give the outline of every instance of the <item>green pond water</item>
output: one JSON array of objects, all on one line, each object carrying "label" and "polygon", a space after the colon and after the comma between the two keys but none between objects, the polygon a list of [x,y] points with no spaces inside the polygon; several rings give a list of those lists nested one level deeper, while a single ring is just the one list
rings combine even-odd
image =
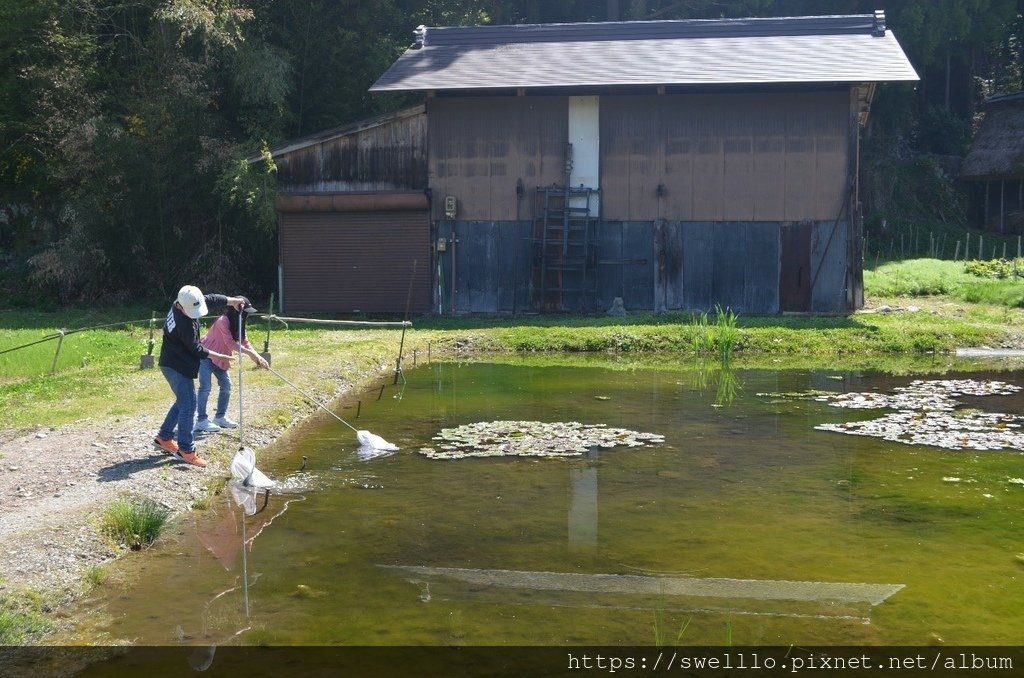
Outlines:
[{"label": "green pond water", "polygon": [[[953,451],[814,429],[816,425],[876,418],[880,411],[841,409],[813,399],[781,396],[799,391],[889,391],[917,379],[869,372],[722,370],[671,364],[633,368],[610,362],[579,367],[522,363],[435,363],[406,372],[407,383],[375,390],[337,411],[341,417],[400,446],[400,452],[376,457],[359,448],[354,432],[324,414],[262,456],[258,467],[281,485],[246,518],[228,491],[207,511],[195,512],[147,553],[126,558],[85,604],[78,633],[90,642],[150,645],[724,645],[1017,645],[1023,636],[1021,538],[1024,463],[1020,451]],[[507,419],[598,424],[664,435],[664,443],[596,450],[574,458],[503,457],[432,460],[419,453],[443,427]],[[959,398],[960,407],[1024,415],[1024,393]],[[1024,384],[1018,371],[927,377],[989,379]]]}]

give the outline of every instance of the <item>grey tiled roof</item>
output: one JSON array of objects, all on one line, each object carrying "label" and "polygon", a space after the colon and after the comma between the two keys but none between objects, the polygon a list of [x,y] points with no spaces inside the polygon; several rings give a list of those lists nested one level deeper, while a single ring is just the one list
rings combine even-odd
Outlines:
[{"label": "grey tiled roof", "polygon": [[431,28],[419,27],[416,42],[371,86],[371,91],[447,90],[658,85],[766,84],[775,83],[915,81],[919,79],[893,34],[884,28],[884,14],[868,15],[751,19],[627,22]]}]

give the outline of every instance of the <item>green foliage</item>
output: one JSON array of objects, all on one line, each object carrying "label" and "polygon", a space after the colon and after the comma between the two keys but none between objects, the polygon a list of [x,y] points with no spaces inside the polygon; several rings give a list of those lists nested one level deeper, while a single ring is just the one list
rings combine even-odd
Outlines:
[{"label": "green foliage", "polygon": [[85,572],[83,576],[83,580],[89,588],[94,588],[100,586],[106,582],[109,577],[109,574],[105,568],[101,566],[90,566]]},{"label": "green foliage", "polygon": [[724,362],[728,361],[737,345],[739,337],[739,332],[737,329],[737,322],[738,316],[729,309],[723,310],[721,306],[716,304],[716,322],[719,357]]},{"label": "green foliage", "polygon": [[33,601],[30,596],[17,596],[0,593],[0,646],[7,645],[22,645],[40,637],[50,630],[52,626],[42,615],[37,601]]},{"label": "green foliage", "polygon": [[963,263],[965,272],[975,276],[986,278],[1005,279],[1013,277],[1017,277],[1018,273],[1024,274],[1024,259],[1016,259],[1009,261],[998,259],[990,260],[969,260]]},{"label": "green foliage", "polygon": [[963,155],[967,152],[971,137],[971,130],[970,121],[957,115],[944,106],[932,106],[927,108],[920,117],[916,134],[916,141],[918,149],[923,152],[944,155]]},{"label": "green foliage", "polygon": [[103,512],[100,522],[100,530],[118,543],[134,550],[139,550],[152,544],[159,536],[170,515],[169,510],[152,500],[133,497],[127,497],[116,500]]},{"label": "green foliage", "polygon": [[954,299],[974,303],[984,303],[1007,307],[1024,307],[1024,280],[1012,274],[1012,262],[966,262],[942,261],[931,259],[916,259],[904,261],[885,263],[872,270],[864,270],[865,294],[870,297],[911,297],[945,295]]},{"label": "green foliage", "polygon": [[244,159],[239,159],[227,168],[220,180],[219,185],[229,204],[238,207],[249,216],[254,227],[264,233],[272,233],[276,226],[277,217],[274,202],[277,187],[275,177],[277,168],[266,142],[261,141],[260,161],[251,163]]},{"label": "green foliage", "polygon": [[[862,191],[865,213],[869,215],[868,233],[886,240],[893,238],[898,246],[900,230],[908,232],[925,224],[933,230],[946,226],[962,229],[966,223],[966,197],[952,175],[948,173],[934,156],[915,154],[896,140],[876,138],[863,145],[863,172]],[[883,232],[879,226],[884,220],[891,231]],[[920,247],[921,237],[914,242]]]},{"label": "green foliage", "polygon": [[[26,0],[0,3],[0,56],[6,65],[0,79],[0,294],[14,303],[59,304],[98,300],[122,302],[142,294],[168,296],[186,280],[209,289],[234,288],[259,296],[276,285],[277,254],[274,175],[269,163],[245,163],[261,148],[421,100],[417,94],[370,95],[368,87],[410,43],[415,25],[598,21],[617,15],[621,20],[780,16],[823,13],[815,0],[614,0],[610,2],[526,0],[313,0],[298,2],[223,0],[167,0],[125,3],[106,0]],[[1020,58],[1024,25],[1015,0],[904,0],[887,9],[887,21],[924,79],[916,91],[907,84],[880,85],[864,135],[862,194],[869,219],[895,227],[914,224],[964,224],[963,198],[935,160],[919,156],[920,151],[944,154],[961,151],[980,96],[1022,86]],[[876,8],[859,0],[842,0],[827,13],[866,13]],[[619,337],[628,345],[637,337]]]}]

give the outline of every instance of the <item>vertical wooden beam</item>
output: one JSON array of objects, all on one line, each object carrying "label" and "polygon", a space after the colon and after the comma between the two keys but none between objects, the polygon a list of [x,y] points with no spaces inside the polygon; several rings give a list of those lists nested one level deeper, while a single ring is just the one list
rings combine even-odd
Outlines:
[{"label": "vertical wooden beam", "polygon": [[988,223],[990,214],[989,203],[989,186],[990,182],[987,178],[984,185],[985,186],[984,211],[984,217],[982,226],[982,230],[986,229]]},{"label": "vertical wooden beam", "polygon": [[999,226],[1000,233],[1004,233],[1005,193],[1005,179],[1000,179],[1000,203]]}]

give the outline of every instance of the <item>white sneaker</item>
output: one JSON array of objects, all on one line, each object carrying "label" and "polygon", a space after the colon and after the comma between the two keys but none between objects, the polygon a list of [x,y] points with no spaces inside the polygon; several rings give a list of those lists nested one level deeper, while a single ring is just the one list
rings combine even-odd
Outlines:
[{"label": "white sneaker", "polygon": [[194,426],[193,432],[210,433],[221,431],[221,426],[209,419],[204,419],[202,420],[198,420]]},{"label": "white sneaker", "polygon": [[226,416],[218,417],[213,419],[213,422],[221,428],[229,429],[238,427],[238,424]]}]

